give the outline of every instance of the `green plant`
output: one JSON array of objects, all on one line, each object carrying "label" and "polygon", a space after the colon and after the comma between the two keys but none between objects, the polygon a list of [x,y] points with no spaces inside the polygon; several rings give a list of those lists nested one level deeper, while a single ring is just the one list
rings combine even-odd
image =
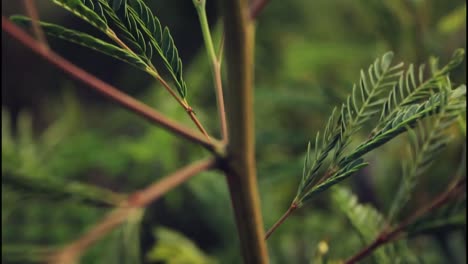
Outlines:
[{"label": "green plant", "polygon": [[[80,238],[56,250],[38,251],[38,258],[53,263],[71,263],[77,261],[89,247],[103,236],[122,225],[123,242],[129,241],[136,223],[141,222],[140,207],[146,207],[166,193],[200,172],[216,168],[225,175],[229,190],[244,263],[269,263],[265,240],[294,212],[326,190],[368,166],[363,155],[375,152],[407,131],[410,137],[408,162],[404,164],[401,185],[386,216],[372,207],[358,204],[352,193],[342,188],[334,189],[333,198],[338,208],[345,213],[365,243],[370,245],[347,262],[351,263],[370,254],[380,246],[386,245],[375,252],[374,257],[378,263],[401,257],[403,262],[415,257],[403,243],[389,245],[404,232],[414,236],[432,228],[464,225],[465,219],[460,216],[460,200],[464,195],[464,176],[459,176],[449,188],[428,205],[400,222],[396,221],[415,188],[417,180],[449,142],[447,131],[458,120],[464,116],[466,104],[466,85],[454,86],[448,75],[463,61],[464,50],[457,50],[447,64],[440,69],[435,60],[431,61],[429,77],[423,65],[416,71],[412,64],[405,69],[402,63],[393,64],[393,52],[386,53],[366,70],[361,71],[359,81],[341,106],[333,110],[321,135],[317,133],[313,146],[309,143],[297,192],[288,210],[265,236],[257,184],[254,136],[253,97],[253,81],[254,19],[267,1],[259,1],[251,8],[246,1],[223,1],[222,6],[224,33],[216,53],[206,14],[206,0],[192,0],[199,18],[215,88],[220,123],[221,139],[215,139],[199,119],[188,99],[190,94],[190,83],[185,81],[178,49],[168,28],[164,27],[143,0],[52,0],[57,4],[87,22],[106,35],[101,38],[55,24],[37,21],[37,17],[12,16],[9,20],[2,16],[2,27],[4,31],[50,62],[115,102],[155,124],[208,150],[212,157],[187,166],[150,185],[129,195],[120,194],[85,184],[56,179],[48,174],[53,170],[41,165],[36,153],[38,149],[47,153],[57,143],[48,141],[33,143],[30,121],[25,120],[18,143],[7,133],[2,140],[2,160],[7,160],[7,166],[2,166],[2,186],[8,187],[11,192],[46,194],[53,200],[64,197],[74,198],[79,201],[118,206]],[[144,71],[157,80],[182,108],[199,131],[194,131],[162,114],[79,68],[50,50],[45,42],[36,41],[10,22],[35,29],[37,36],[43,30],[45,34],[84,46],[113,57]],[[167,233],[158,236],[179,241],[182,252],[187,252],[189,261],[207,263],[211,260],[182,238]],[[180,250],[167,243],[154,248],[149,258],[155,260],[171,259],[170,250]],[[226,92],[224,99],[221,67],[224,61],[227,69]],[[174,84],[169,84],[155,65],[162,65]],[[317,258],[326,263],[326,250],[322,246]],[[127,261],[138,259],[138,253],[129,250]],[[1,132],[12,130],[6,117]],[[16,255],[15,251],[5,247],[5,255]],[[15,164],[36,165],[19,169]],[[360,138],[357,134],[364,131],[366,138]]]}]

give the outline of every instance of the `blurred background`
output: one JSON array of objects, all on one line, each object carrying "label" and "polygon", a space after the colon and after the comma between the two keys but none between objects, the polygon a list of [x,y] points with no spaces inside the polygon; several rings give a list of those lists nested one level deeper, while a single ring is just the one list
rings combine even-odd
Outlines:
[{"label": "blurred background", "polygon": [[[49,249],[74,240],[110,210],[107,206],[87,203],[54,195],[54,188],[62,183],[86,183],[109,189],[116,193],[131,193],[209,153],[150,124],[141,118],[119,107],[49,64],[2,32],[2,263],[31,263]],[[457,48],[466,48],[466,2],[459,0],[436,1],[422,0],[307,0],[279,1],[272,0],[257,19],[255,98],[256,138],[259,183],[265,227],[270,227],[288,207],[296,193],[307,145],[324,126],[334,106],[340,106],[359,77],[359,72],[387,51],[395,52],[395,61],[417,64],[427,63],[430,56],[438,57],[442,66]],[[199,175],[172,191],[90,249],[81,263],[136,263],[139,258],[146,263],[240,263],[239,247],[225,179],[218,172],[207,172]],[[319,242],[328,244],[327,256],[332,261],[349,257],[363,246],[359,236],[326,192],[287,220],[268,241],[271,263],[316,263]],[[213,135],[219,135],[215,97],[210,70],[195,9],[189,0],[153,0],[147,2],[162,23],[170,28],[181,57],[188,86],[188,98],[201,121]],[[88,49],[56,39],[48,38],[50,46],[60,54],[102,79],[188,126],[194,126],[179,106],[157,82],[143,72],[114,59]],[[382,212],[387,212],[401,177],[401,160],[406,142],[403,136],[367,157],[371,164],[367,169],[343,183],[351,188],[362,203],[369,203]],[[411,251],[425,263],[466,263],[466,236],[464,228],[433,233],[406,241]],[[453,133],[456,138],[428,173],[421,178],[406,211],[411,212],[443,190],[455,173],[461,158],[465,137],[455,126]],[[98,32],[79,19],[48,1],[36,1],[41,19],[100,36]],[[221,36],[216,1],[208,1],[208,15],[216,40]],[[2,1],[2,15],[25,14],[22,1]],[[27,178],[36,187],[43,183],[45,192],[35,192],[32,188],[11,183],[12,176]],[[454,85],[466,83],[466,61],[451,74]],[[357,139],[367,136],[364,130]]]}]

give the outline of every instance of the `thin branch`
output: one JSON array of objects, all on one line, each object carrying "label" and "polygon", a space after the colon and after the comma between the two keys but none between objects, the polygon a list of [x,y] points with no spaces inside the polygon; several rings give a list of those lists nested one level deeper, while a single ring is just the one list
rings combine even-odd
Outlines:
[{"label": "thin branch", "polygon": [[295,203],[293,203],[278,221],[267,231],[265,236],[265,240],[267,240],[276,229],[292,214],[298,207]]},{"label": "thin branch", "polygon": [[24,0],[24,4],[26,12],[30,17],[31,19],[33,31],[35,36],[40,44],[41,44],[42,48],[48,50],[49,48],[45,35],[42,29],[39,24],[39,17],[37,9],[35,4],[35,0]]},{"label": "thin branch", "polygon": [[190,105],[184,100],[179,97],[163,78],[158,74],[156,75],[154,75],[154,76],[176,100],[185,110],[186,112],[197,127],[202,134],[204,135],[207,140],[211,142],[211,138],[204,127],[203,126],[196,116],[195,113]]},{"label": "thin branch", "polygon": [[252,19],[256,19],[257,17],[269,2],[269,0],[255,0],[252,5],[250,9],[250,18]]},{"label": "thin branch", "polygon": [[[146,71],[148,73],[152,76],[159,82],[160,82],[168,93],[182,106],[196,126],[205,137],[209,141],[211,141],[211,137],[209,135],[206,130],[196,116],[192,108],[185,99],[183,99],[175,93],[175,92],[170,86],[162,77],[158,72],[156,68],[150,62]],[[126,50],[135,56],[139,57],[135,52],[124,43],[110,28],[106,33],[109,37],[115,41],[120,47]]]},{"label": "thin branch", "polygon": [[[294,200],[291,205],[290,207],[284,214],[267,232],[265,238],[266,241],[276,229],[290,216],[292,212],[299,208],[298,204],[300,203],[295,200]],[[326,171],[321,178],[317,181],[318,178],[314,178],[312,182],[310,184],[311,188],[318,185],[330,177],[336,170],[337,169],[333,168]]]},{"label": "thin branch", "polygon": [[178,135],[203,146],[209,150],[215,149],[215,144],[198,133],[191,130],[169,119],[145,104],[121,92],[116,88],[106,83],[68,61],[54,52],[42,49],[36,40],[32,38],[17,26],[12,23],[2,15],[2,29],[34,52],[41,56],[51,63],[77,79],[83,82],[113,101],[119,104],[129,110]]},{"label": "thin branch", "polygon": [[106,217],[96,224],[80,238],[65,247],[60,251],[49,259],[49,263],[54,264],[62,264],[75,263],[87,248],[124,222],[133,214],[138,212],[143,207],[145,207],[179,185],[183,183],[198,173],[215,167],[216,163],[215,159],[208,159],[191,164],[156,182],[145,189],[136,192],[132,195],[118,208],[109,213]]},{"label": "thin branch", "polygon": [[379,247],[398,238],[410,224],[424,215],[441,207],[447,203],[447,202],[456,197],[464,191],[465,187],[465,177],[451,185],[447,190],[437,197],[428,205],[418,210],[413,214],[400,223],[398,226],[392,229],[382,231],[374,241],[353,256],[346,260],[345,264],[351,264],[355,263],[360,260],[369,255],[375,250]]},{"label": "thin branch", "polygon": [[218,110],[220,121],[222,140],[226,143],[228,140],[228,133],[224,101],[222,84],[221,71],[221,59],[217,58],[212,39],[208,21],[207,18],[205,6],[206,4],[206,0],[193,0],[194,5],[197,11],[204,40],[207,53],[211,63],[211,70],[213,77],[216,95]]}]

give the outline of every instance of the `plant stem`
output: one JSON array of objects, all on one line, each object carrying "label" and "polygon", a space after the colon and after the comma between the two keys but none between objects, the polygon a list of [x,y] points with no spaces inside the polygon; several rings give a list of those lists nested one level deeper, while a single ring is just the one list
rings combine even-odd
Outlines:
[{"label": "plant stem", "polygon": [[106,83],[68,61],[54,52],[48,50],[44,50],[37,41],[32,38],[21,29],[12,23],[2,15],[2,29],[37,54],[41,56],[51,63],[77,79],[83,82],[113,101],[147,119],[156,124],[161,126],[175,134],[201,145],[212,152],[216,147],[214,143],[195,132],[169,119],[160,113],[150,107],[120,91],[116,88]]},{"label": "plant stem", "polygon": [[121,207],[115,209],[111,212],[103,219],[95,225],[81,237],[65,247],[49,259],[49,263],[60,264],[76,263],[79,258],[86,249],[105,235],[121,224],[133,214],[138,212],[141,207],[145,207],[159,198],[166,193],[192,177],[198,173],[215,167],[216,163],[215,159],[209,159],[200,161],[187,166],[167,176],[161,180],[154,183],[148,187],[129,196],[128,200],[122,203]]},{"label": "plant stem", "polygon": [[[292,212],[293,212],[300,207],[299,206],[300,202],[299,202],[295,199],[294,199],[290,207],[284,214],[267,232],[265,238],[266,241],[272,233],[289,217]],[[312,188],[312,186],[317,186],[331,176],[337,170],[334,168],[330,168],[332,169],[327,170],[324,174],[318,181],[314,180],[310,183],[309,184],[310,188]],[[319,178],[314,178],[317,179]]]},{"label": "plant stem", "polygon": [[209,26],[206,13],[206,0],[193,0],[199,19],[203,37],[208,56],[212,65],[211,70],[213,77],[214,82],[217,101],[218,110],[219,114],[222,138],[224,142],[228,142],[228,132],[226,118],[225,108],[224,103],[222,83],[221,74],[221,65],[220,58],[217,58],[213,43]]},{"label": "plant stem", "polygon": [[267,240],[276,229],[292,214],[298,207],[295,203],[293,203],[277,222],[267,231],[265,236],[265,240]]},{"label": "plant stem", "polygon": [[255,158],[253,96],[253,76],[254,26],[249,17],[247,0],[223,0],[222,5],[225,37],[228,86],[226,100],[228,124],[230,139],[227,149],[228,155],[227,165],[225,169],[239,237],[243,259],[245,264],[268,264],[268,256],[266,246],[257,184]]},{"label": "plant stem", "polygon": [[398,226],[390,230],[383,230],[377,237],[373,242],[348,259],[345,263],[347,264],[351,264],[355,263],[360,260],[369,255],[376,249],[382,245],[394,240],[403,233],[406,228],[416,220],[429,212],[439,208],[444,205],[453,198],[457,197],[461,193],[464,191],[465,186],[465,178],[460,180],[449,186],[447,190],[435,198],[431,203],[424,207],[418,210],[413,214],[400,223]]}]

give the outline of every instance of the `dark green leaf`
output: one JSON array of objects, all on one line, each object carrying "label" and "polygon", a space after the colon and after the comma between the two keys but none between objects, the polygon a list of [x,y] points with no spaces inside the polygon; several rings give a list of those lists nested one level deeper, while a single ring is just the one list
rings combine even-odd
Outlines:
[{"label": "dark green leaf", "polygon": [[[144,70],[148,67],[145,62],[138,57],[132,54],[125,50],[111,44],[103,41],[85,33],[65,28],[61,26],[49,23],[41,22],[40,25],[44,30],[46,34],[69,41],[89,48],[103,53],[128,63],[136,67]],[[20,16],[12,16],[11,20],[18,24],[25,26],[30,26],[31,22],[29,18]]]},{"label": "dark green leaf", "polygon": [[89,23],[102,31],[107,33],[108,29],[108,26],[105,20],[99,15],[91,9],[84,5],[81,0],[53,0],[53,2],[60,6],[61,6]]}]

